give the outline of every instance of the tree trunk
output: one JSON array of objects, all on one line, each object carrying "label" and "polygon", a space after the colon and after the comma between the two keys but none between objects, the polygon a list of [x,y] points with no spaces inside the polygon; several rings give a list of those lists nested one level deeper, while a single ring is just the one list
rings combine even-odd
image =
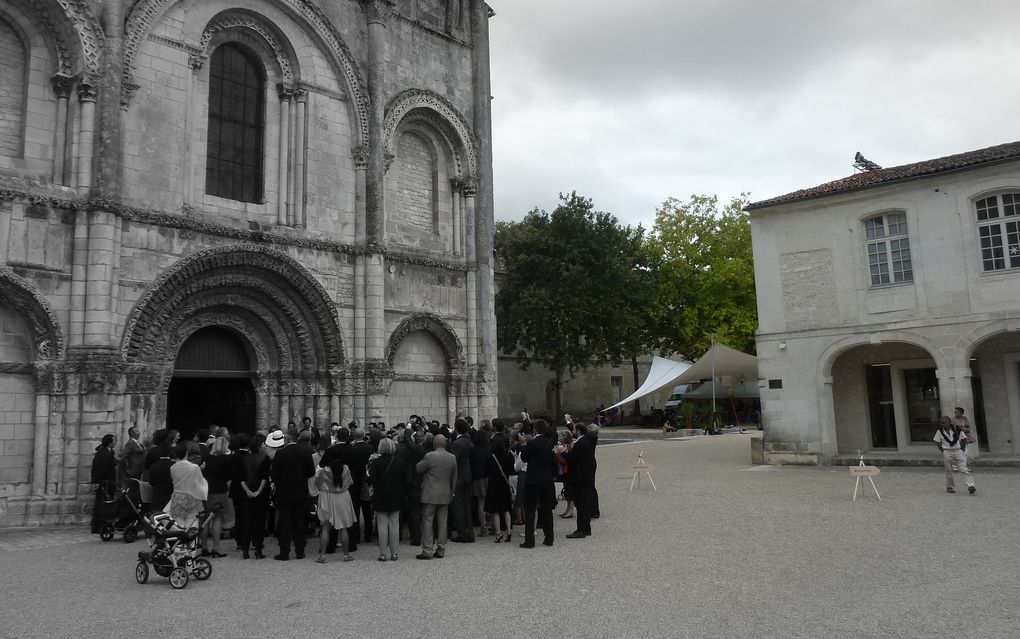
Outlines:
[{"label": "tree trunk", "polygon": [[[634,386],[635,391],[640,386],[639,381],[639,376],[637,359],[637,355],[632,355],[631,358]],[[639,418],[641,417],[640,399],[635,399],[632,416]]]},{"label": "tree trunk", "polygon": [[562,390],[562,367],[557,367],[555,371],[555,413],[550,421],[550,426],[555,426],[563,416],[562,407],[562,398],[561,394]]}]

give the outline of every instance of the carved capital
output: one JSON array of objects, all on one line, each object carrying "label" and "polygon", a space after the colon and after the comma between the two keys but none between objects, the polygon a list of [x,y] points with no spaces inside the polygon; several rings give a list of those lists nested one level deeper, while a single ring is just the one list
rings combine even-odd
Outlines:
[{"label": "carved capital", "polygon": [[458,177],[454,177],[450,179],[451,191],[455,193],[459,193],[464,187],[464,183],[462,179]]},{"label": "carved capital", "polygon": [[296,88],[293,93],[294,99],[297,103],[307,103],[308,92],[306,89],[300,88]]},{"label": "carved capital", "polygon": [[462,180],[462,190],[465,197],[472,198],[476,196],[478,187],[476,178],[469,177]]},{"label": "carved capital", "polygon": [[368,165],[370,151],[367,146],[356,146],[351,151],[355,169],[366,169]]},{"label": "carved capital", "polygon": [[293,87],[287,84],[283,83],[278,83],[277,88],[278,96],[282,102],[288,102],[292,99],[294,95],[294,91]]},{"label": "carved capital", "polygon": [[196,55],[192,54],[188,56],[188,65],[193,71],[197,73],[204,65],[207,59],[207,56],[203,54],[201,55]]},{"label": "carved capital", "polygon": [[366,15],[366,22],[369,24],[376,23],[385,24],[386,21],[393,12],[394,4],[391,0],[361,0],[362,6],[364,7]]},{"label": "carved capital", "polygon": [[71,88],[73,86],[74,78],[65,74],[57,73],[51,77],[51,85],[57,98],[68,98],[70,94]]},{"label": "carved capital", "polygon": [[79,101],[83,103],[95,103],[97,95],[96,90],[94,85],[83,82],[78,84],[77,90],[78,92]]}]

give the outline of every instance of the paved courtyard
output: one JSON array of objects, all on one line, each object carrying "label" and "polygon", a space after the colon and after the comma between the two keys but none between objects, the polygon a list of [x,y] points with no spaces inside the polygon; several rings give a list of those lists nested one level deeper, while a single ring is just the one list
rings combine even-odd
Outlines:
[{"label": "paved courtyard", "polygon": [[[102,542],[80,529],[36,530],[0,533],[0,636],[16,638],[179,636],[258,637],[756,637],[955,637],[1020,637],[1020,516],[1017,508],[1020,474],[1016,469],[978,469],[976,496],[945,494],[940,468],[886,468],[875,480],[884,500],[851,501],[853,482],[846,468],[750,467],[749,434],[675,441],[641,441],[598,448],[602,518],[593,523],[594,536],[585,540],[564,539],[573,522],[557,518],[557,544],[530,550],[484,540],[468,545],[451,544],[446,559],[415,562],[415,550],[404,545],[399,562],[377,563],[373,547],[363,545],[353,563],[242,561],[237,553],[215,561],[212,578],[177,591],[155,575],[144,587],[134,582],[135,555],[146,543]],[[657,493],[645,481],[630,494],[631,466],[640,450],[652,465]]]}]

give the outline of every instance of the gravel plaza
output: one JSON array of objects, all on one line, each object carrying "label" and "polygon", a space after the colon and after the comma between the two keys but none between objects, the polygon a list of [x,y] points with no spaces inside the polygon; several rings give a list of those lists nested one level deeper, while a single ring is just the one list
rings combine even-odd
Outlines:
[{"label": "gravel plaza", "polygon": [[[869,484],[865,499],[851,500],[854,482],[846,467],[750,466],[750,434],[602,445],[598,449],[601,519],[594,521],[592,538],[566,539],[573,521],[556,518],[556,546],[525,550],[484,538],[473,544],[450,544],[443,560],[414,561],[417,549],[404,545],[398,562],[377,563],[375,546],[362,543],[352,563],[313,564],[315,544],[304,561],[241,560],[238,553],[214,561],[212,578],[177,591],[155,574],[145,586],[133,579],[137,553],[146,541],[104,543],[83,528],[25,529],[0,533],[0,587],[5,596],[0,612],[0,636],[18,638],[175,636],[272,637],[825,637],[1015,637],[1020,635],[1020,529],[1017,511],[1020,473],[1011,468],[976,468],[977,495],[945,493],[941,467],[885,467],[875,481],[884,501],[875,500]],[[654,491],[645,478],[629,493],[638,452],[643,451],[658,490]]]}]

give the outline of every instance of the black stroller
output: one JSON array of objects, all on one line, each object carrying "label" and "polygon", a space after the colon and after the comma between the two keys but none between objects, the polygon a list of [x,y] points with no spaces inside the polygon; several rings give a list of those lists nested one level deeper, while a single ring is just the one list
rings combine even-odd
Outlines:
[{"label": "black stroller", "polygon": [[[100,539],[105,542],[111,541],[119,530],[125,543],[130,543],[136,540],[142,528],[144,514],[147,510],[144,497],[144,488],[140,489],[138,496],[133,496],[130,486],[118,490],[113,482],[108,482],[104,489],[106,496],[103,505],[104,522],[99,533]],[[145,483],[132,478],[130,481],[138,482],[140,486]]]},{"label": "black stroller", "polygon": [[135,573],[135,577],[139,584],[145,584],[148,580],[150,572],[149,567],[150,562],[157,575],[168,578],[173,589],[181,589],[187,586],[190,576],[200,581],[210,578],[212,571],[212,564],[206,559],[201,557],[201,548],[198,542],[201,532],[208,526],[214,512],[213,510],[205,510],[198,514],[197,525],[184,530],[166,513],[147,514],[143,519],[143,527],[150,546],[149,551],[139,551]]}]

